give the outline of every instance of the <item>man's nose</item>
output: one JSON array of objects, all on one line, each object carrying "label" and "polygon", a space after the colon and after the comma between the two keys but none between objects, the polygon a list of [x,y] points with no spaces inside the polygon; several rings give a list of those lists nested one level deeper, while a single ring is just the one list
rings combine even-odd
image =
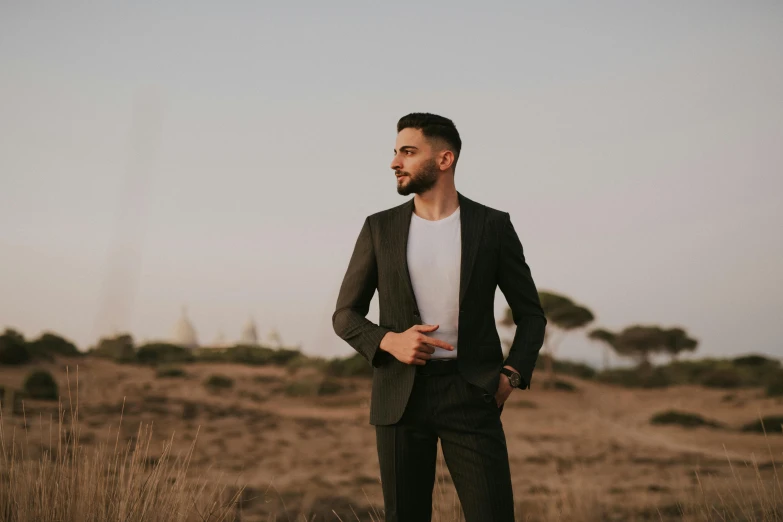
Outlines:
[{"label": "man's nose", "polygon": [[402,170],[402,166],[400,161],[399,161],[397,156],[395,156],[392,161],[390,165],[391,169],[396,171],[398,170]]}]

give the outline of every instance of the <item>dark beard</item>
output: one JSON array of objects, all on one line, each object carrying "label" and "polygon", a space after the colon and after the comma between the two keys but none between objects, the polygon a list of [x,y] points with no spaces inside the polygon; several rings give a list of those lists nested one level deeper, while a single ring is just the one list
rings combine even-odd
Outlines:
[{"label": "dark beard", "polygon": [[432,188],[437,181],[439,169],[434,159],[428,164],[424,165],[419,173],[412,175],[409,173],[403,173],[408,175],[408,184],[405,186],[397,186],[398,194],[405,196],[412,194],[421,194]]}]

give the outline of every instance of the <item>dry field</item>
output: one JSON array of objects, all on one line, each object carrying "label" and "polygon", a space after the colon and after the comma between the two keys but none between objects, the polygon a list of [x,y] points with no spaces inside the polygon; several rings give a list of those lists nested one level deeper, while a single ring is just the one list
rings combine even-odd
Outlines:
[{"label": "dry field", "polygon": [[[770,435],[741,433],[737,428],[764,415],[783,414],[783,400],[764,398],[760,390],[725,391],[686,386],[657,390],[631,390],[563,377],[577,388],[575,392],[535,389],[514,392],[501,415],[509,447],[518,520],[724,520],[718,511],[683,517],[680,505],[703,511],[707,505],[734,506],[735,520],[780,520],[783,496],[776,473],[783,473],[783,434]],[[145,466],[153,468],[165,441],[173,439],[172,454],[185,453],[196,438],[189,474],[227,485],[226,495],[245,485],[234,513],[242,521],[281,520],[378,520],[383,506],[373,428],[368,423],[369,380],[359,378],[343,379],[347,390],[331,396],[291,397],[284,392],[290,382],[322,378],[314,369],[301,369],[292,375],[277,367],[253,367],[230,364],[184,364],[185,377],[159,378],[152,368],[118,364],[98,358],[82,358],[34,365],[52,371],[68,408],[67,365],[72,399],[76,401],[76,373],[78,364],[78,395],[79,443],[84,447],[115,441],[133,441],[142,425],[151,425],[153,436]],[[44,448],[54,445],[51,422],[57,425],[57,403],[25,402],[25,416],[12,416],[10,404],[3,404],[3,439],[7,452],[12,440],[25,445],[25,459],[39,459]],[[457,499],[447,471],[440,458],[434,520],[458,521]],[[724,429],[650,425],[651,415],[672,409],[695,413],[727,425]],[[33,365],[18,368],[0,367],[0,386],[19,389]],[[203,384],[213,374],[234,378],[233,388],[211,389]]]}]

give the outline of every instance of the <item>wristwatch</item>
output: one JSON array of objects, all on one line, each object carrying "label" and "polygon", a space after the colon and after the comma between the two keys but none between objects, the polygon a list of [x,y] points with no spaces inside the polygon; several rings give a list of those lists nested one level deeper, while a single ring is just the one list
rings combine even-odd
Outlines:
[{"label": "wristwatch", "polygon": [[501,369],[501,373],[506,375],[509,379],[512,388],[518,388],[522,383],[522,379],[520,373],[515,372],[505,367]]}]

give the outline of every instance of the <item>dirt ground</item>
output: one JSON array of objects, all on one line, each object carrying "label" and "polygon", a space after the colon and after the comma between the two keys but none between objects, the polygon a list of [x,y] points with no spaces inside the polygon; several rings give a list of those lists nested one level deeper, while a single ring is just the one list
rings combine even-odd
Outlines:
[{"label": "dirt ground", "polygon": [[[81,442],[86,445],[115,440],[119,426],[121,441],[133,441],[141,424],[152,423],[158,448],[174,435],[175,453],[186,450],[197,436],[191,470],[201,476],[210,476],[227,484],[247,484],[242,503],[242,521],[268,520],[269,513],[278,512],[278,520],[294,519],[298,512],[339,515],[342,520],[377,520],[383,506],[373,428],[368,422],[369,379],[342,379],[347,390],[331,396],[290,397],[284,391],[289,382],[322,378],[312,370],[299,370],[294,376],[279,367],[253,367],[229,364],[184,364],[186,377],[158,378],[153,368],[117,364],[97,358],[81,358],[36,365],[52,372],[68,405],[67,365],[70,376],[72,401],[77,402],[76,376],[78,364],[78,412]],[[741,433],[737,428],[764,415],[783,415],[783,401],[764,397],[760,389],[729,391],[686,386],[657,390],[630,390],[561,376],[577,388],[574,392],[534,389],[513,392],[501,416],[509,447],[514,491],[520,519],[577,491],[582,502],[603,504],[621,520],[631,516],[661,520],[672,514],[675,504],[709,481],[754,482],[754,458],[764,478],[772,475],[783,460],[783,436]],[[26,417],[12,415],[8,399],[3,403],[3,424],[6,436],[27,424],[31,458],[48,442],[50,418],[56,423],[57,404],[35,401],[25,403]],[[693,412],[726,425],[726,429],[651,426],[651,415],[671,409]],[[456,520],[457,498],[447,470],[440,457],[435,496],[436,511],[443,520]],[[0,367],[0,386],[17,390],[33,366],[18,368]],[[206,387],[203,382],[214,373],[233,378],[234,388],[217,390]],[[338,520],[333,515],[316,520]]]}]

